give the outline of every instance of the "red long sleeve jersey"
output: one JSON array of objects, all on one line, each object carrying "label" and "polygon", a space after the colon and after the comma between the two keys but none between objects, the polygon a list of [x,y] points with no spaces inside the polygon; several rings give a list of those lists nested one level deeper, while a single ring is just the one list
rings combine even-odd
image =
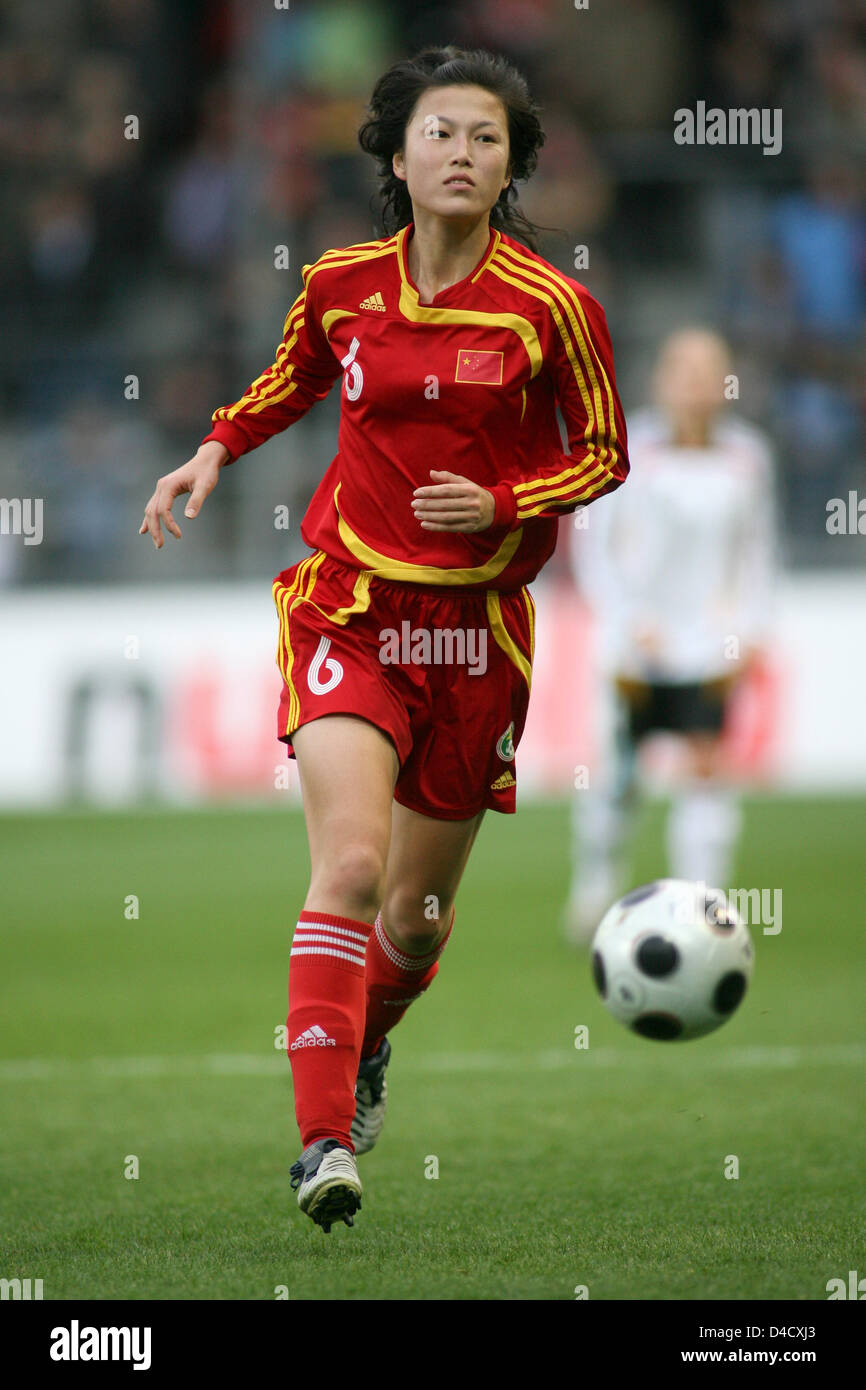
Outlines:
[{"label": "red long sleeve jersey", "polygon": [[[328,251],[302,271],[304,287],[288,314],[276,360],[235,404],[216,410],[208,440],[219,440],[235,459],[298,420],[343,375],[338,449],[311,501],[300,530],[305,543],[356,569],[401,582],[514,590],[533,580],[556,546],[557,517],[616,489],[627,477],[626,427],[615,383],[610,341],[603,309],[587,290],[513,239],[492,227],[485,254],[471,274],[422,305],[407,268],[412,223],[389,238]],[[494,524],[476,534],[423,530],[410,505],[415,487],[433,485],[430,469],[443,469],[469,478],[494,494]],[[555,411],[558,402],[566,425],[570,453],[564,453]]]}]

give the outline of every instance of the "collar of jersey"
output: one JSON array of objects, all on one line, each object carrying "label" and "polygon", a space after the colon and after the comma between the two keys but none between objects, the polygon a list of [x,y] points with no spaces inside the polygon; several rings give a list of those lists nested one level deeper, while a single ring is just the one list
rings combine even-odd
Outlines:
[{"label": "collar of jersey", "polygon": [[[410,278],[408,267],[408,243],[410,234],[414,229],[414,222],[411,222],[397,233],[398,253],[398,263],[402,284],[401,299],[405,296],[416,310],[434,310],[439,307],[435,303],[431,305],[421,305],[419,301],[419,291]],[[441,291],[434,298],[464,289],[479,278],[496,252],[501,236],[496,228],[490,227],[490,236],[487,248],[474,270],[461,280]]]}]

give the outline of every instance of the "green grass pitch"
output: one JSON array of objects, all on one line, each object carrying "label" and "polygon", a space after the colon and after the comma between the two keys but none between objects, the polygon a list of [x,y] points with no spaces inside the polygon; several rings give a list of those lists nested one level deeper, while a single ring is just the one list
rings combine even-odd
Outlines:
[{"label": "green grass pitch", "polygon": [[[594,1299],[826,1299],[827,1279],[866,1272],[862,1178],[865,1156],[862,948],[862,863],[866,802],[768,797],[749,800],[735,884],[783,889],[783,929],[774,937],[755,929],[756,975],[739,1013],[714,1036],[682,1045],[645,1042],[616,1025],[596,997],[586,958],[561,942],[557,923],[568,877],[568,809],[563,802],[486,818],[458,896],[455,932],[434,987],[392,1034],[388,1121],[378,1147],[359,1161],[366,1194],[356,1226],[323,1233],[298,1212],[286,1170],[299,1153],[288,1062],[274,1047],[274,1030],[285,1022],[288,942],[307,885],[308,858],[301,811],[78,813],[1,819],[3,950],[0,1277],[42,1279],[45,1299],[273,1299],[282,1287],[291,1299],[573,1299],[579,1285]],[[648,806],[634,840],[634,884],[663,873],[661,803]],[[574,1048],[576,1026],[589,1026],[589,1048]],[[724,1177],[729,1155],[739,1158],[739,1178]],[[138,920],[124,916],[130,894],[139,898]],[[134,1154],[139,1178],[124,1177]]]}]

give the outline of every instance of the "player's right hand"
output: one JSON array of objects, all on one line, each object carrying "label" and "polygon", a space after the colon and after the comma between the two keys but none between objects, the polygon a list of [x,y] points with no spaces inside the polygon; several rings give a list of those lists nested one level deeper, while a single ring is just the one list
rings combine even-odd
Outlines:
[{"label": "player's right hand", "polygon": [[194,457],[175,471],[158,480],[154,493],[148,501],[139,535],[150,534],[157,549],[161,548],[164,542],[162,523],[171,534],[180,540],[182,533],[171,513],[171,507],[178,496],[190,493],[190,499],[185,509],[185,516],[192,517],[197,515],[203,502],[217,484],[220,469],[229,459],[228,450],[215,440],[201,446]]},{"label": "player's right hand", "polygon": [[652,661],[660,655],[662,648],[661,635],[655,625],[649,623],[641,622],[633,629],[632,638],[634,644],[644,658]]}]

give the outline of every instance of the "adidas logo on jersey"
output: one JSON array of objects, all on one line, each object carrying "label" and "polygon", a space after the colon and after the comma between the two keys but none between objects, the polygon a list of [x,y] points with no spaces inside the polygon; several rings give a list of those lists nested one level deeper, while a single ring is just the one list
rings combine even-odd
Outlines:
[{"label": "adidas logo on jersey", "polygon": [[386,311],[386,306],[382,297],[381,292],[376,292],[360,302],[359,309],[367,309],[381,311]]},{"label": "adidas logo on jersey", "polygon": [[490,789],[495,790],[500,790],[515,785],[515,778],[509,769],[501,775],[490,785]]},{"label": "adidas logo on jersey", "polygon": [[328,1036],[324,1030],[317,1025],[313,1025],[296,1038],[290,1045],[290,1051],[309,1047],[335,1046],[336,1042],[334,1038]]}]

